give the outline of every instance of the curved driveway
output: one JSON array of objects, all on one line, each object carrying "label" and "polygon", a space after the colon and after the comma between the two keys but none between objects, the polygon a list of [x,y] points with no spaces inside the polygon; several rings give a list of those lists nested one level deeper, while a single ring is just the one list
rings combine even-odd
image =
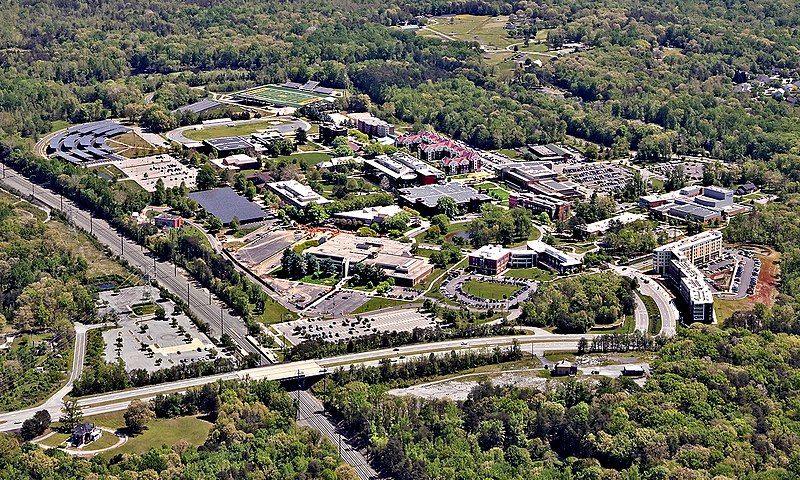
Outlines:
[{"label": "curved driveway", "polygon": [[677,324],[679,317],[679,312],[669,292],[659,283],[654,279],[631,267],[610,266],[618,274],[631,278],[637,278],[639,285],[639,289],[641,293],[650,297],[654,300],[659,310],[662,321],[662,327],[660,333],[666,336],[673,336],[676,334]]}]

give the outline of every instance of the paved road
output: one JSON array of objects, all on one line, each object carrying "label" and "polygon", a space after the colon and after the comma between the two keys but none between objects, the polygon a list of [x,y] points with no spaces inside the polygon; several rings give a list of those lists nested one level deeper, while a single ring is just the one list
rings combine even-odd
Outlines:
[{"label": "paved road", "polygon": [[[451,351],[480,350],[498,348],[508,348],[516,342],[522,350],[541,357],[547,352],[558,351],[576,351],[579,338],[584,337],[590,340],[596,335],[560,335],[542,332],[541,334],[475,338],[402,346],[395,349],[387,349],[343,355],[316,360],[290,362],[226,373],[113,392],[82,398],[77,402],[83,409],[85,416],[124,410],[132,399],[139,398],[148,399],[162,393],[185,390],[189,388],[211,383],[221,380],[265,379],[270,380],[283,380],[307,376],[323,375],[339,367],[346,369],[353,365],[376,366],[383,359],[389,358],[398,361],[403,361],[427,356],[431,353],[442,355]],[[43,407],[37,407],[0,414],[0,431],[17,430],[21,423]],[[46,406],[52,417],[57,418],[60,414],[60,404]]]},{"label": "paved road", "polygon": [[376,471],[372,468],[364,455],[352,446],[349,441],[338,432],[336,427],[326,415],[323,403],[308,391],[299,391],[292,394],[297,396],[298,404],[298,423],[313,428],[321,433],[340,449],[341,458],[352,466],[361,480],[371,480],[379,477]]},{"label": "paved road", "polygon": [[673,298],[664,286],[654,279],[631,267],[610,266],[614,271],[621,275],[638,279],[640,292],[652,298],[658,307],[662,322],[662,327],[660,333],[666,336],[673,336],[676,334],[677,324],[679,317],[679,312],[674,303]]},{"label": "paved road", "polygon": [[647,333],[649,329],[649,317],[644,303],[641,298],[637,295],[634,296],[635,302],[634,316],[635,322],[635,330],[643,333]]},{"label": "paved road", "polygon": [[191,310],[198,318],[209,325],[211,334],[218,338],[224,333],[228,334],[244,352],[261,354],[259,350],[246,339],[247,329],[242,319],[229,313],[227,307],[213,294],[192,280],[189,274],[171,263],[159,261],[142,247],[123,237],[104,220],[93,218],[89,212],[82,210],[66,198],[62,201],[60,196],[45,188],[32,183],[6,165],[4,178],[0,178],[1,183],[25,195],[33,194],[34,198],[52,208],[64,211],[75,225],[92,234],[114,254],[119,254],[133,267],[143,272],[155,273],[156,280],[164,288],[188,303]]}]

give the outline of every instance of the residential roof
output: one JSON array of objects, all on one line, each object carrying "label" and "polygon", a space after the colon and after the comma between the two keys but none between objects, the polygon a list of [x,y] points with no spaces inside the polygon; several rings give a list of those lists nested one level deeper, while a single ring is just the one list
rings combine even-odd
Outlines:
[{"label": "residential roof", "polygon": [[204,209],[209,213],[219,218],[223,224],[229,224],[235,216],[241,222],[247,222],[260,220],[265,218],[265,214],[261,207],[242,196],[229,187],[224,187],[216,189],[189,193],[189,197],[197,202]]}]

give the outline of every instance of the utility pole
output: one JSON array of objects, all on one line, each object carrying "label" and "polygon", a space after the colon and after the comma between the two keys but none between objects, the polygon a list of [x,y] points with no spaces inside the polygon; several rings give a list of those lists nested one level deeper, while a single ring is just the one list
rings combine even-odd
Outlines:
[{"label": "utility pole", "polygon": [[120,234],[120,240],[121,252],[121,256],[124,256],[124,240],[122,234]]},{"label": "utility pole", "polygon": [[94,233],[93,232],[93,216],[90,211],[89,215],[90,225],[90,234]]},{"label": "utility pole", "polygon": [[187,281],[187,308],[190,308],[190,285]]},{"label": "utility pole", "polygon": [[60,210],[63,211],[63,194],[60,194]]},{"label": "utility pole", "polygon": [[220,312],[221,332],[221,336],[224,336],[224,318],[223,307],[224,306],[220,305]]}]

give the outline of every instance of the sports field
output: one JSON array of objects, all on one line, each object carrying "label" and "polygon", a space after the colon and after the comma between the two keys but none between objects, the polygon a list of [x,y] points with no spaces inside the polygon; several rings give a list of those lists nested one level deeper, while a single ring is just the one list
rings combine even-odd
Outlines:
[{"label": "sports field", "polygon": [[312,92],[270,85],[266,85],[242,92],[238,96],[243,98],[271,104],[277,106],[281,106],[300,107],[307,104],[322,100],[326,96]]}]

